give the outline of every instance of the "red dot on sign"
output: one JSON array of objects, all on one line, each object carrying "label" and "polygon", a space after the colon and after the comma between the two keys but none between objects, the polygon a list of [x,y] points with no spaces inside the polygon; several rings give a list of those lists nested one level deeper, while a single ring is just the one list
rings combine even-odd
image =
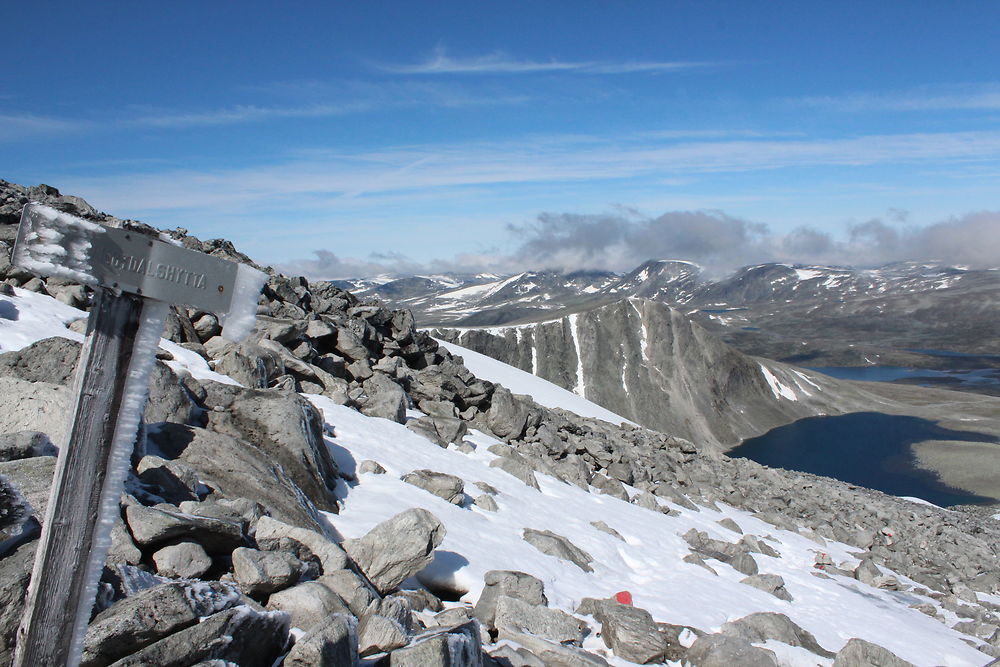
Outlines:
[{"label": "red dot on sign", "polygon": [[628,605],[632,605],[632,596],[630,592],[626,591],[622,591],[617,593],[616,593],[614,597],[617,602]]}]

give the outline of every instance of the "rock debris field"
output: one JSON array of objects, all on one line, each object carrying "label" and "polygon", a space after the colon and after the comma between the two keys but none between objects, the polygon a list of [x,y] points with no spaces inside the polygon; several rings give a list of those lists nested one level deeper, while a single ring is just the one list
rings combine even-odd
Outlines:
[{"label": "rock debris field", "polygon": [[[82,665],[287,665],[767,665],[987,665],[1000,656],[1000,523],[994,510],[947,509],[725,456],[718,449],[634,425],[517,369],[477,357],[477,376],[464,365],[470,353],[418,331],[410,313],[363,302],[330,284],[272,274],[261,298],[256,332],[242,344],[224,340],[214,315],[181,309],[171,313],[153,376],[143,432],[137,443],[82,654]],[[30,199],[100,221],[87,203],[54,190],[0,183],[0,531],[0,663],[9,664],[67,409],[89,296],[85,287],[27,275],[6,263],[20,206]],[[168,233],[187,247],[247,262],[227,241],[202,242],[179,229]]]}]

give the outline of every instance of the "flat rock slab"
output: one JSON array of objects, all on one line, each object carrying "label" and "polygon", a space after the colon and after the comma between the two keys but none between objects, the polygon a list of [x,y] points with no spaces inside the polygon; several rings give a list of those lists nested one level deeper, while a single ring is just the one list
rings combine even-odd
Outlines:
[{"label": "flat rock slab", "polygon": [[130,505],[126,510],[126,520],[136,543],[142,546],[149,546],[175,539],[189,539],[200,543],[210,552],[227,553],[244,544],[242,525],[238,522],[186,514],[136,505]]},{"label": "flat rock slab", "polygon": [[482,667],[483,662],[479,626],[477,622],[471,621],[464,624],[444,629],[436,629],[416,637],[410,645],[396,650],[389,654],[388,664],[392,667]]},{"label": "flat rock slab", "polygon": [[525,528],[523,532],[523,539],[543,553],[573,563],[586,572],[594,572],[590,564],[594,560],[591,555],[574,545],[566,538],[550,531]]},{"label": "flat rock slab", "polygon": [[423,489],[455,505],[462,505],[465,498],[463,480],[456,476],[424,469],[409,472],[401,477],[402,481]]}]

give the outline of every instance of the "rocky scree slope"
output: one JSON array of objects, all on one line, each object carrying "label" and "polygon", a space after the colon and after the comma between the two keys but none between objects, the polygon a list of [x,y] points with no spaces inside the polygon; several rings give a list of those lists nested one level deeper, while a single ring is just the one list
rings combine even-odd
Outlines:
[{"label": "rocky scree slope", "polygon": [[[592,622],[615,659],[641,663],[684,660],[697,665],[728,664],[738,655],[742,664],[778,664],[773,654],[752,644],[777,635],[822,657],[829,654],[786,618],[746,618],[720,634],[655,622],[641,609],[607,600],[583,601],[576,618],[547,607],[540,582],[516,569],[488,573],[476,608],[443,608],[452,592],[411,587],[409,577],[428,565],[445,527],[425,510],[407,509],[357,540],[341,540],[321,511],[336,512],[352,474],[340,470],[324,443],[326,425],[317,410],[297,393],[318,394],[372,416],[396,421],[443,446],[460,447],[469,428],[491,434],[504,443],[492,446],[498,467],[532,486],[538,473],[658,511],[723,503],[749,511],[772,524],[810,537],[853,545],[871,565],[847,574],[880,586],[903,586],[880,572],[880,564],[914,581],[947,612],[927,609],[943,622],[957,622],[987,662],[1000,640],[998,609],[974,591],[1000,594],[997,554],[1000,532],[994,520],[910,503],[822,478],[776,470],[724,456],[686,440],[628,425],[618,426],[549,408],[471,375],[461,361],[414,328],[410,314],[366,304],[330,285],[274,275],[263,293],[256,335],[240,345],[224,341],[211,314],[180,310],[173,313],[151,386],[145,433],[139,440],[84,651],[84,665],[187,665],[213,660],[245,665],[353,664],[361,656],[378,656],[391,665],[606,664],[603,656],[582,648],[578,635]],[[10,398],[0,411],[3,539],[0,554],[0,662],[9,661],[48,491],[78,345],[55,337],[0,356],[0,390]],[[751,554],[767,550],[756,538],[725,544],[696,532],[687,536],[691,561],[717,560],[750,571]],[[85,307],[86,289],[20,274],[8,266],[2,270],[10,304],[32,291]],[[835,665],[866,665],[882,653],[866,642],[852,641],[839,652]],[[428,470],[413,479],[433,493],[459,499],[447,474]],[[570,559],[584,560],[562,536],[541,534],[530,538]],[[189,248],[239,257],[225,241],[204,242],[174,231]],[[774,575],[751,574],[749,584],[783,595]],[[196,357],[210,362],[217,374],[184,372],[184,362]],[[46,201],[81,211],[81,206],[45,189]],[[836,564],[818,562],[818,576],[835,575]],[[407,409],[418,409],[424,416],[407,418]]]}]

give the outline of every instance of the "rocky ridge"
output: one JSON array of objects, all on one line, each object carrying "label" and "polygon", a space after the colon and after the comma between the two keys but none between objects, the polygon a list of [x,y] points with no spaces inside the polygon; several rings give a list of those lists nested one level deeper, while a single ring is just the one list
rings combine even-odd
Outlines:
[{"label": "rocky ridge", "polygon": [[[585,600],[573,615],[547,606],[543,583],[515,568],[488,573],[477,606],[446,608],[434,591],[406,587],[407,578],[425,567],[445,528],[427,511],[402,508],[398,515],[357,540],[341,541],[320,511],[338,511],[338,484],[349,481],[325,448],[323,416],[297,392],[322,395],[367,414],[401,423],[443,446],[460,447],[469,428],[493,434],[505,444],[493,446],[497,466],[531,486],[539,473],[659,511],[724,503],[745,509],[777,527],[854,546],[867,564],[849,575],[878,587],[920,587],[958,617],[969,642],[989,654],[1000,654],[1000,611],[974,593],[1000,593],[998,524],[989,518],[921,506],[823,478],[771,469],[718,454],[714,448],[639,427],[618,426],[545,407],[474,375],[430,337],[416,330],[411,314],[365,303],[331,285],[273,275],[261,299],[259,324],[251,340],[237,345],[221,339],[213,316],[195,311],[174,311],[166,333],[178,353],[196,353],[243,387],[175,373],[170,352],[162,352],[151,386],[145,438],[140,439],[85,647],[84,665],[187,664],[216,661],[247,665],[355,664],[359,657],[379,657],[389,665],[600,665],[605,658],[582,647],[584,635],[597,632],[613,655],[637,663],[685,660],[696,665],[777,664],[774,654],[753,644],[770,637],[824,656],[832,655],[787,618],[748,616],[715,633],[653,621],[645,610],[612,600]],[[57,337],[0,356],[4,395],[18,395],[31,409],[2,409],[3,541],[1,559],[0,661],[9,660],[49,480],[77,344]],[[747,583],[781,597],[782,582],[756,571],[753,553],[767,553],[768,545],[752,535],[727,543],[697,533],[684,536],[691,548],[687,559],[711,568],[713,560],[746,572]],[[0,269],[4,283],[85,307],[86,289],[23,275],[8,266]],[[450,501],[462,501],[467,490],[441,472],[424,470],[407,481]],[[524,535],[535,547],[588,567],[588,555],[557,534]],[[862,665],[887,659],[885,650],[857,640],[840,650],[834,665]],[[3,205],[12,208],[20,196],[42,197],[76,214],[87,213],[81,204],[48,190],[16,190]],[[240,257],[225,241],[201,242],[176,229],[173,236],[201,251]],[[840,575],[836,563],[816,562],[816,576]],[[885,575],[880,566],[911,579],[913,585]],[[417,409],[425,416],[408,419],[407,409]],[[294,642],[290,627],[304,631]]]}]

